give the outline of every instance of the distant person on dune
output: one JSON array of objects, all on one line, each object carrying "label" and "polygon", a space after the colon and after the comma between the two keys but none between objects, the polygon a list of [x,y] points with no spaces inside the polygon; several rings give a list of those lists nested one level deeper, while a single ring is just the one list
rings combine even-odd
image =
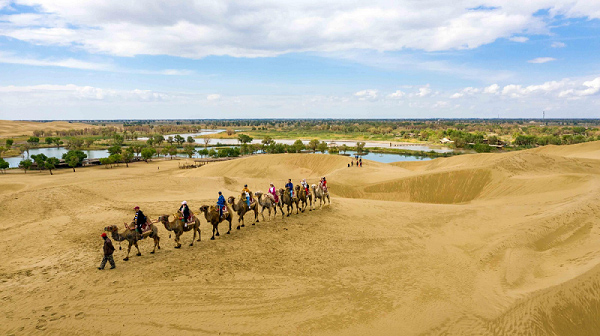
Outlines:
[{"label": "distant person on dune", "polygon": [[113,257],[113,253],[115,249],[113,245],[111,240],[108,238],[106,233],[102,233],[101,237],[103,238],[104,242],[103,250],[104,254],[103,260],[98,268],[99,270],[103,270],[105,266],[107,261],[109,262],[111,266],[110,269],[114,269],[116,267],[115,264]]},{"label": "distant person on dune", "polygon": [[219,209],[219,214],[221,218],[223,215],[223,210],[226,205],[226,201],[220,190],[218,193],[219,196],[217,201],[217,205]]}]

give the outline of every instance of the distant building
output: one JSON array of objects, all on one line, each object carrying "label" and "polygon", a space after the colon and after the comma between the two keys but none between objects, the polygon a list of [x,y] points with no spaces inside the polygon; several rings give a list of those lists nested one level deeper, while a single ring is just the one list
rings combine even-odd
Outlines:
[{"label": "distant building", "polygon": [[451,143],[453,143],[455,142],[449,139],[444,137],[444,138],[439,141],[443,144]]}]

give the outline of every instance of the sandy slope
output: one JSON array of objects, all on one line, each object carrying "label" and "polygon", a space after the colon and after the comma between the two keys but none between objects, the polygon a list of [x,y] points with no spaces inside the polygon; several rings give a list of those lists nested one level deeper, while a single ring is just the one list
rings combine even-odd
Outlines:
[{"label": "sandy slope", "polygon": [[[308,154],[260,156],[213,164],[194,170],[178,170],[176,161],[131,164],[131,168],[63,170],[52,176],[42,173],[11,173],[0,176],[1,255],[6,256],[0,266],[0,333],[28,335],[41,330],[48,334],[115,334],[142,335],[199,334],[488,335],[591,335],[600,333],[600,287],[600,231],[595,223],[600,211],[600,143],[563,147],[553,147],[513,153],[468,155],[414,164],[383,164],[365,161],[364,168],[347,168],[347,157]],[[171,212],[185,199],[194,209],[215,199],[217,190],[233,196],[247,182],[252,190],[265,189],[272,180],[280,187],[286,179],[308,177],[310,182],[327,175],[333,195],[333,205],[283,219],[262,222],[225,236],[226,226],[221,224],[221,236],[210,242],[207,222],[202,218],[202,241],[193,247],[186,246],[192,235],[183,235],[184,248],[177,250],[161,225],[162,249],[152,256],[150,241],[141,242],[142,256],[123,263],[124,251],[116,250],[117,270],[96,271],[100,259],[102,227],[131,219],[133,205],[138,204],[152,217]]]},{"label": "sandy slope", "polygon": [[32,135],[34,130],[53,130],[51,131],[76,129],[93,128],[98,126],[96,126],[80,123],[70,123],[66,121],[40,122],[22,121],[4,120],[0,120],[0,137],[27,135]]}]

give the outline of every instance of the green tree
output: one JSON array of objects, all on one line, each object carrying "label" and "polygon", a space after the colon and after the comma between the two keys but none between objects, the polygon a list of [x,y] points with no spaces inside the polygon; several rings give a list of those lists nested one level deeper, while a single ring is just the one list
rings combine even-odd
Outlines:
[{"label": "green tree", "polygon": [[264,146],[268,146],[272,143],[274,142],[272,138],[269,136],[265,136],[262,141],[262,143]]},{"label": "green tree", "polygon": [[87,148],[89,148],[95,141],[95,139],[91,138],[88,138],[84,139],[84,142]]},{"label": "green tree", "polygon": [[42,170],[45,169],[45,161],[47,160],[47,156],[42,153],[35,155],[31,155],[31,157],[36,164],[38,170]]},{"label": "green tree", "polygon": [[126,163],[126,167],[128,167],[128,163],[129,163],[133,160],[134,156],[133,149],[130,147],[129,146],[122,154],[122,161]]},{"label": "green tree", "polygon": [[61,147],[59,146],[63,144],[63,140],[62,142],[59,137],[53,137],[52,139],[52,143],[55,144],[57,148],[59,147]]},{"label": "green tree", "polygon": [[31,146],[35,146],[39,144],[39,137],[31,136],[33,137],[30,137],[27,141]]},{"label": "green tree", "polygon": [[12,139],[6,139],[6,140],[5,144],[7,149],[10,149],[14,142],[14,140]]},{"label": "green tree", "polygon": [[109,146],[108,151],[110,155],[119,154],[123,151],[122,150],[121,146],[118,145],[114,145],[110,147]]},{"label": "green tree", "polygon": [[153,146],[154,144],[154,140],[153,138],[149,138],[146,142],[147,145],[149,146]]},{"label": "green tree", "polygon": [[124,137],[122,135],[115,133],[113,136],[113,141],[114,145],[116,145],[121,146],[122,145],[124,141]]},{"label": "green tree", "polygon": [[345,154],[348,149],[348,146],[346,144],[342,144],[339,149],[339,151],[340,151]]},{"label": "green tree", "polygon": [[175,157],[177,153],[177,147],[175,145],[171,145],[167,147],[166,148],[167,152],[170,156],[172,160],[174,155]]},{"label": "green tree", "polygon": [[112,163],[117,164],[123,161],[122,155],[120,154],[113,154],[109,156],[109,160],[110,159]]},{"label": "green tree", "polygon": [[247,144],[252,142],[253,138],[248,135],[244,134],[239,134],[238,137],[238,141],[243,144]]},{"label": "green tree", "polygon": [[322,153],[326,153],[324,152],[327,151],[328,147],[327,143],[323,141],[321,141],[318,146],[318,150],[322,152]]},{"label": "green tree", "polygon": [[302,141],[303,140],[298,139],[293,143],[292,148],[294,152],[298,153],[305,149],[306,147]]},{"label": "green tree", "polygon": [[185,140],[181,135],[177,134],[176,136],[175,134],[174,140],[180,147],[185,141]]},{"label": "green tree", "polygon": [[359,154],[359,155],[363,153],[364,153],[364,148],[366,144],[365,142],[357,142],[356,148],[357,150],[357,154]]},{"label": "green tree", "polygon": [[201,149],[196,152],[203,157],[208,155],[209,152],[208,149],[204,148],[206,149]]},{"label": "green tree", "polygon": [[151,147],[147,147],[143,149],[142,148],[141,154],[142,158],[147,162],[153,157],[156,152],[157,151],[153,148]]},{"label": "green tree", "polygon": [[45,170],[46,169],[48,169],[50,173],[50,175],[53,175],[52,170],[56,168],[56,167],[59,163],[59,161],[57,158],[53,157],[48,157],[44,163]]},{"label": "green tree", "polygon": [[79,163],[78,158],[75,156],[71,156],[67,161],[66,159],[67,164],[73,169],[73,172],[75,172],[75,167],[77,167]]},{"label": "green tree", "polygon": [[67,141],[66,148],[70,150],[77,150],[82,148],[84,143],[84,139],[80,138],[72,138],[68,140]]},{"label": "green tree", "polygon": [[45,139],[45,143],[49,145],[53,143],[53,138],[51,137],[46,137]]},{"label": "green tree", "polygon": [[26,171],[30,169],[33,163],[32,160],[28,159],[24,159],[26,160],[22,160],[19,164],[19,167],[24,170],[25,174],[26,172]]},{"label": "green tree", "polygon": [[105,168],[112,168],[112,164],[113,162],[111,157],[106,157],[108,158],[100,158],[99,160],[101,164],[105,166]]},{"label": "green tree", "polygon": [[318,139],[312,139],[314,140],[310,140],[307,146],[307,148],[308,148],[314,152],[312,153],[316,152],[317,148],[318,148],[319,144],[320,143]]},{"label": "green tree", "polygon": [[155,134],[154,136],[149,139],[152,139],[154,144],[161,145],[165,140],[164,136],[163,136],[160,134]]},{"label": "green tree", "polygon": [[169,145],[173,144],[175,140],[174,139],[172,136],[169,136],[166,140]]},{"label": "green tree", "polygon": [[191,144],[195,143],[195,139],[191,136],[188,136],[187,138],[187,142]]},{"label": "green tree", "polygon": [[137,156],[139,156],[141,152],[144,147],[145,146],[139,145],[133,145],[130,147],[132,150],[136,155]]},{"label": "green tree", "polygon": [[189,158],[192,158],[196,151],[193,145],[185,145],[183,151]]},{"label": "green tree", "polygon": [[2,147],[1,145],[0,148],[0,159],[2,156],[3,152],[7,151],[6,150],[6,148]]},{"label": "green tree", "polygon": [[0,158],[0,170],[4,173],[7,168],[9,168],[9,163],[2,158]]},{"label": "green tree", "polygon": [[62,159],[64,159],[67,163],[73,170],[75,173],[75,168],[76,166],[80,166],[85,158],[87,158],[87,154],[80,150],[69,150],[67,153],[63,154]]}]

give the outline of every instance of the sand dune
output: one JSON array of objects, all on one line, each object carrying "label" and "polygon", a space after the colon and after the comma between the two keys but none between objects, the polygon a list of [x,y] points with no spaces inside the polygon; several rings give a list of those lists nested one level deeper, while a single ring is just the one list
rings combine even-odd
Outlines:
[{"label": "sand dune", "polygon": [[39,122],[5,120],[0,120],[0,137],[18,136],[25,135],[33,135],[33,131],[38,130],[50,130],[54,131],[76,129],[93,128],[98,126],[80,123],[72,123],[65,121]]},{"label": "sand dune", "polygon": [[[258,156],[213,164],[197,169],[179,170],[177,161],[142,163],[111,169],[99,167],[73,171],[59,170],[56,174],[11,172],[0,176],[1,253],[9,258],[0,264],[0,333],[26,335],[42,331],[49,334],[191,334],[490,335],[590,335],[599,334],[600,286],[600,231],[595,224],[600,213],[600,142],[580,145],[543,148],[512,153],[466,155],[416,163],[384,164],[366,161],[363,168],[348,168],[349,157],[313,154],[290,154]],[[222,235],[214,241],[208,240],[210,228],[202,218],[202,241],[189,248],[190,234],[183,234],[183,249],[175,250],[166,230],[160,225],[162,250],[150,256],[151,242],[141,241],[142,256],[123,263],[124,251],[116,250],[117,270],[101,272],[95,269],[101,258],[100,234],[104,226],[131,220],[133,205],[140,205],[150,217],[173,213],[181,200],[187,200],[195,211],[201,204],[213,203],[219,190],[230,196],[237,193],[246,182],[252,190],[266,189],[271,181],[280,187],[290,177],[296,182],[305,177],[312,183],[327,175],[333,197],[331,206],[287,218],[260,222],[225,235],[225,224],[220,227]]]}]

